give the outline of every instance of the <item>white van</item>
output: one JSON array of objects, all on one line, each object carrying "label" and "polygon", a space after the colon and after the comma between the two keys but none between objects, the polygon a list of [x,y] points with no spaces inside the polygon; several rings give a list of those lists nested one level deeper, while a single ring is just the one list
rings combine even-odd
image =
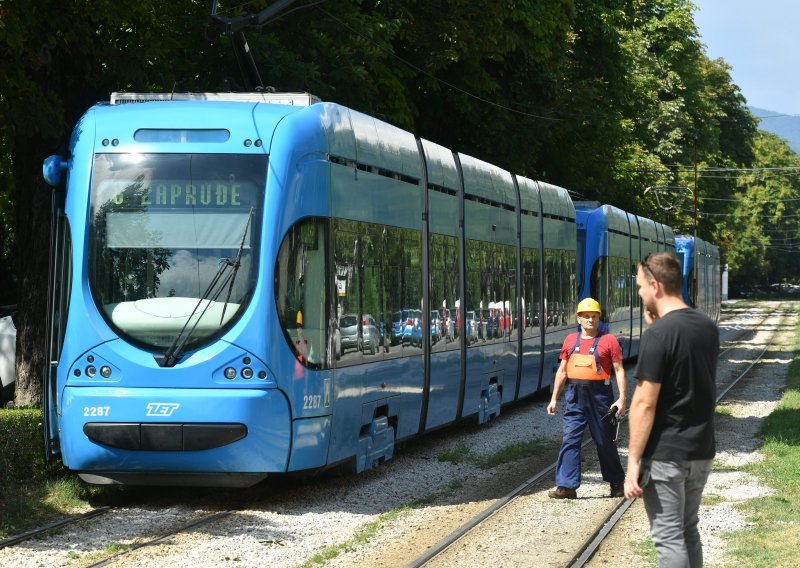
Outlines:
[{"label": "white van", "polygon": [[13,401],[13,386],[16,378],[15,371],[16,329],[12,316],[17,312],[11,311],[4,317],[0,317],[0,383],[2,387],[0,391],[0,406],[4,406],[9,402]]}]

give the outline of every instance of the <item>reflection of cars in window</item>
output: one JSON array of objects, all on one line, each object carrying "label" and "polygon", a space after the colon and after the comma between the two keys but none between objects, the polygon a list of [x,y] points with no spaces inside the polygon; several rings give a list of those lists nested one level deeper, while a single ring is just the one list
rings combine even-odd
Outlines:
[{"label": "reflection of cars in window", "polygon": [[418,341],[421,345],[421,338],[415,337],[415,329],[419,331],[420,310],[404,310],[404,314],[406,311],[406,320],[404,326],[402,339],[403,343],[409,343],[412,345],[416,345]]},{"label": "reflection of cars in window", "polygon": [[371,355],[374,355],[378,350],[380,342],[380,332],[372,315],[368,314],[364,314],[362,318],[362,350],[368,350]]},{"label": "reflection of cars in window", "polygon": [[346,314],[339,318],[340,347],[341,356],[349,349],[361,350],[361,341],[359,340],[358,319],[357,314]]},{"label": "reflection of cars in window", "polygon": [[394,345],[403,341],[403,333],[408,315],[409,310],[396,310],[392,316],[391,321],[391,344]]},{"label": "reflection of cars in window", "polygon": [[437,343],[442,337],[442,327],[441,316],[437,310],[431,310],[431,344]]},{"label": "reflection of cars in window", "polygon": [[0,309],[0,383],[2,387],[2,391],[0,391],[0,406],[4,406],[13,400],[14,396],[15,374],[16,327],[13,318],[16,314],[15,306]]}]

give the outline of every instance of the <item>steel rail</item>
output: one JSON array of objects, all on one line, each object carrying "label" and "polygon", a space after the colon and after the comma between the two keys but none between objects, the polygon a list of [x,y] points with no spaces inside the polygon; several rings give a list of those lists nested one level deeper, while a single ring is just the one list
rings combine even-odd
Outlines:
[{"label": "steel rail", "polygon": [[96,563],[89,565],[83,568],[97,568],[105,566],[137,550],[142,548],[159,544],[169,539],[178,534],[229,516],[239,510],[234,509],[213,514],[198,520],[189,523],[168,533],[162,535],[148,541],[137,544],[127,549],[117,553]]},{"label": "steel rail", "polygon": [[68,517],[48,524],[29,531],[0,540],[0,549],[15,545],[35,537],[39,535],[61,527],[67,525],[101,515],[107,513],[113,509],[110,507],[100,507],[85,513]]}]

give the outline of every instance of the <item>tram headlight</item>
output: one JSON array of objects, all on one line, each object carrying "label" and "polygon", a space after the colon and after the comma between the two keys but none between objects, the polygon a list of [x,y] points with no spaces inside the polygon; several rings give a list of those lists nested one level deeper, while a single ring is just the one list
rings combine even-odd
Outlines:
[{"label": "tram headlight", "polygon": [[100,368],[100,373],[103,378],[108,378],[112,375],[112,370],[109,366],[105,365]]},{"label": "tram headlight", "polygon": [[88,378],[93,378],[95,377],[97,373],[97,368],[92,365],[86,366],[85,373]]},{"label": "tram headlight", "polygon": [[243,378],[246,379],[251,379],[253,376],[253,369],[249,367],[246,367],[242,369],[241,373]]},{"label": "tram headlight", "polygon": [[235,378],[237,374],[236,369],[232,367],[227,367],[224,371],[224,375],[226,379],[231,380]]}]

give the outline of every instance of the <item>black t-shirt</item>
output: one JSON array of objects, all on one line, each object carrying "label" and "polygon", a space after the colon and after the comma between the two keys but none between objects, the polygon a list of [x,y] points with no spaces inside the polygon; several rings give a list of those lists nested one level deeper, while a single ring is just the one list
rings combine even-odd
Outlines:
[{"label": "black t-shirt", "polygon": [[661,383],[653,427],[642,457],[666,461],[683,460],[712,459],[715,454],[714,419],[716,392],[716,372],[719,350],[719,335],[717,327],[703,312],[687,308],[670,312],[656,322],[642,335],[635,375],[637,379]]}]

